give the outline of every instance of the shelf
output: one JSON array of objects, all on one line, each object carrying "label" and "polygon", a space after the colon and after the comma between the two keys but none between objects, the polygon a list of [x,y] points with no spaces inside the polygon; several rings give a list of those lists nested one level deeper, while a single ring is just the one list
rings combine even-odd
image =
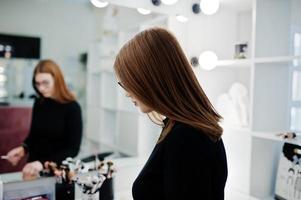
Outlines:
[{"label": "shelf", "polygon": [[256,58],[254,61],[254,62],[259,64],[270,63],[280,63],[291,62],[297,59],[297,60],[301,60],[301,55],[297,56],[286,56],[270,57]]},{"label": "shelf", "polygon": [[[291,62],[295,60],[301,60],[301,55],[297,56],[286,56],[270,57],[266,57],[251,59],[241,59],[223,60],[219,60],[217,64],[217,67],[249,67],[253,64],[252,63],[258,64],[271,63],[280,63]],[[296,68],[298,68],[297,66]]]},{"label": "shelf", "polygon": [[301,145],[301,136],[299,135],[294,139],[284,139],[279,136],[277,136],[275,135],[279,133],[271,132],[253,132],[252,131],[251,136],[254,137],[262,139],[272,140],[280,142],[284,142],[297,145]]},{"label": "shelf", "polygon": [[252,60],[250,59],[234,59],[232,60],[222,60],[218,61],[217,66],[218,67],[250,67],[252,63]]}]

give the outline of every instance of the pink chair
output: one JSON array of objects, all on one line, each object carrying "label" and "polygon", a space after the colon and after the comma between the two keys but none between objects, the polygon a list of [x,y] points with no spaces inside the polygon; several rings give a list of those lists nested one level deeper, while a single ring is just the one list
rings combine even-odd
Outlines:
[{"label": "pink chair", "polygon": [[[8,151],[15,147],[19,146],[25,139],[29,132],[31,120],[32,111],[32,107],[22,107],[4,106],[0,108],[0,155],[6,155]],[[0,160],[0,173],[4,173],[20,171],[24,166],[26,164],[27,156],[19,162],[17,166],[13,166],[6,160]]]}]

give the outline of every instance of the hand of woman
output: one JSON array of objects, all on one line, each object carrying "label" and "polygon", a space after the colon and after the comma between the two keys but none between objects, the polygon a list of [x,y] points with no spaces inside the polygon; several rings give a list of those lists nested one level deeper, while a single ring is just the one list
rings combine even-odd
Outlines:
[{"label": "hand of woman", "polygon": [[21,146],[19,147],[17,147],[11,150],[7,153],[8,159],[9,162],[14,166],[18,164],[18,163],[25,154],[25,151],[23,147]]},{"label": "hand of woman", "polygon": [[33,162],[27,163],[23,169],[23,179],[26,180],[31,180],[37,178],[39,176],[39,172],[43,170],[43,166],[41,162],[39,161],[35,161]]}]

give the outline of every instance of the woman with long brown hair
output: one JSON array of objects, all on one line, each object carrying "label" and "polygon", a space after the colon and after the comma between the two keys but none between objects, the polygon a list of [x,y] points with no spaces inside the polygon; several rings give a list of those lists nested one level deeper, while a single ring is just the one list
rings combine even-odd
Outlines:
[{"label": "woman with long brown hair", "polygon": [[59,164],[67,157],[73,157],[78,154],[80,146],[82,134],[82,123],[81,110],[79,105],[76,101],[74,95],[68,90],[62,73],[58,65],[53,60],[42,60],[35,66],[32,82],[33,86],[39,97],[34,101],[31,127],[30,132],[22,145],[13,149],[7,154],[8,160],[15,166],[28,151],[29,155],[28,162],[23,169],[23,175],[25,179],[30,179],[37,176],[42,169],[45,161],[53,161]]},{"label": "woman with long brown hair", "polygon": [[227,165],[225,149],[221,137],[223,131],[219,124],[221,117],[215,110],[202,89],[184,53],[176,39],[170,32],[161,28],[152,28],[139,33],[122,47],[116,58],[114,66],[119,85],[125,89],[126,94],[143,113],[148,113],[152,120],[162,125],[163,129],[156,145],[146,164],[133,184],[133,200],[178,200],[188,199],[219,200],[224,199],[224,189],[227,178]]}]

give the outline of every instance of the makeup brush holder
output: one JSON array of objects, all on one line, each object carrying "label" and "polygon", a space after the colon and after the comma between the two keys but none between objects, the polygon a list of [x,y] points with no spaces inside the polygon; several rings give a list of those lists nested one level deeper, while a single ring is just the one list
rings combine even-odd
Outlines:
[{"label": "makeup brush holder", "polygon": [[105,180],[99,191],[99,200],[113,200],[114,198],[114,178],[109,178]]},{"label": "makeup brush holder", "polygon": [[56,191],[55,194],[56,192],[56,200],[74,200],[75,198],[75,187],[74,182],[70,183],[56,183],[55,187]]}]

